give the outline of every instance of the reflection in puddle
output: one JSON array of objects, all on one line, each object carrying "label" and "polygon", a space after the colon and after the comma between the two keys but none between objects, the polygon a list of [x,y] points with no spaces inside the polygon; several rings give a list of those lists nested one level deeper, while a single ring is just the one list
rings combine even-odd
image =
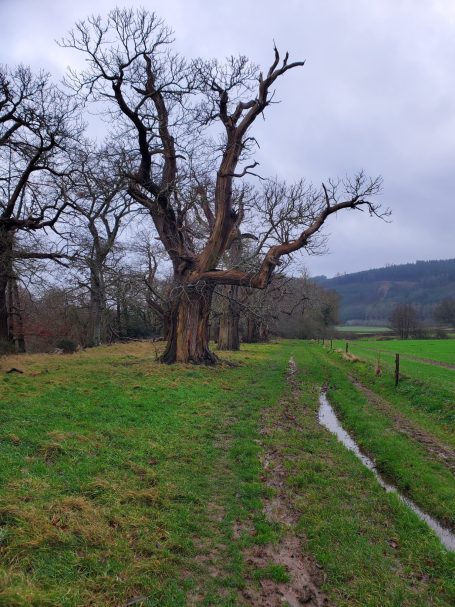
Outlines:
[{"label": "reflection in puddle", "polygon": [[433,518],[422,511],[419,507],[406,497],[401,494],[395,487],[385,482],[377,470],[372,460],[362,453],[357,445],[350,435],[343,429],[333,409],[327,399],[325,392],[321,392],[319,401],[320,405],[318,417],[319,423],[325,427],[332,433],[336,435],[338,439],[345,447],[356,455],[368,469],[372,471],[380,485],[388,492],[395,492],[403,502],[416,513],[419,518],[427,523],[436,534],[442,543],[448,550],[455,551],[455,535],[449,530],[443,527]]}]

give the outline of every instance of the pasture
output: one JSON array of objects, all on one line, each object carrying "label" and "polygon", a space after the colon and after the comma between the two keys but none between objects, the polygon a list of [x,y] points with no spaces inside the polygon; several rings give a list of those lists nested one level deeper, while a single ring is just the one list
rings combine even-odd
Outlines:
[{"label": "pasture", "polygon": [[381,334],[391,332],[391,329],[388,327],[366,326],[360,325],[341,325],[336,327],[337,332],[345,333],[368,334]]},{"label": "pasture", "polygon": [[385,353],[400,353],[403,357],[417,359],[428,362],[432,364],[440,362],[446,363],[455,366],[455,340],[451,339],[432,339],[418,340],[414,339],[404,340],[399,340],[395,339],[385,341],[363,340],[360,346],[362,350],[367,349]]},{"label": "pasture", "polygon": [[[360,361],[344,360],[343,353],[311,342],[285,341],[273,344],[243,346],[239,353],[224,354],[225,364],[215,367],[158,364],[150,342],[96,348],[69,356],[37,355],[0,358],[0,605],[6,607],[165,606],[206,605],[223,606],[260,605],[265,600],[316,605],[325,597],[338,606],[450,606],[455,600],[455,553],[445,549],[434,533],[394,494],[386,493],[373,476],[337,439],[318,423],[319,394],[323,384],[341,422],[387,478],[420,507],[450,529],[455,531],[455,484],[453,475],[455,376],[454,370],[409,359],[405,376],[396,389],[389,369],[394,351],[392,342],[377,342],[383,350],[383,375],[375,376],[376,343],[359,341],[350,345]],[[449,346],[417,351],[420,357],[443,361],[450,357]],[[15,366],[24,373],[6,373]]]}]

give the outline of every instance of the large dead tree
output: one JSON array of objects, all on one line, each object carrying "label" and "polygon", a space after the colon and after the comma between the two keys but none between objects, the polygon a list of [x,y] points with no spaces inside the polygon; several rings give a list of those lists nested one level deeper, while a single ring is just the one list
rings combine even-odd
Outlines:
[{"label": "large dead tree", "polygon": [[[217,360],[208,345],[208,323],[213,291],[217,285],[247,286],[262,289],[267,286],[281,258],[308,246],[329,216],[341,210],[364,208],[377,215],[378,207],[369,198],[379,191],[380,181],[367,179],[363,174],[345,183],[343,199],[338,187],[325,186],[313,196],[298,202],[305,213],[288,231],[288,239],[272,245],[263,256],[258,269],[252,272],[235,267],[223,267],[223,258],[237,224],[238,210],[234,193],[234,181],[252,173],[256,163],[250,158],[255,141],[251,134],[252,125],[272,103],[275,83],[288,72],[304,65],[304,61],[290,62],[287,52],[283,58],[275,47],[273,60],[267,72],[261,72],[244,57],[232,57],[224,64],[214,61],[186,61],[171,51],[172,33],[155,14],[140,11],[115,9],[104,19],[95,16],[78,23],[62,44],[84,53],[87,68],[79,72],[70,72],[69,81],[72,87],[88,98],[102,103],[102,111],[110,111],[119,136],[128,140],[132,155],[137,156],[137,169],[130,174],[129,194],[150,212],[155,228],[172,264],[174,277],[167,348],[163,356],[163,362],[213,363]],[[214,187],[209,200],[191,195],[200,170],[213,174]],[[204,237],[194,227],[197,214],[204,218],[209,228]]]},{"label": "large dead tree", "polygon": [[12,335],[9,329],[7,292],[9,281],[16,281],[17,275],[13,266],[16,259],[60,259],[63,253],[55,247],[55,240],[46,250],[34,251],[21,248],[21,236],[54,228],[66,204],[62,200],[60,179],[71,170],[71,161],[68,149],[81,133],[81,126],[76,119],[76,105],[52,83],[47,74],[34,75],[29,68],[21,66],[13,69],[1,66],[0,71],[0,340],[12,340]]}]

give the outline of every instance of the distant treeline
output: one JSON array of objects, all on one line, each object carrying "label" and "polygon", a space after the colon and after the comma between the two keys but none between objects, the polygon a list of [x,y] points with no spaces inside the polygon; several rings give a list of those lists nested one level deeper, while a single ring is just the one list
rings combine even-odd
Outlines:
[{"label": "distant treeline", "polygon": [[455,297],[455,259],[443,260],[419,261],[413,263],[386,266],[382,268],[347,274],[328,279],[324,275],[313,279],[323,287],[335,290],[340,295],[340,321],[345,322],[350,320],[369,321],[383,321],[388,319],[396,305],[402,303],[412,304],[418,312],[420,319],[426,321],[432,321],[436,305],[445,298]]}]

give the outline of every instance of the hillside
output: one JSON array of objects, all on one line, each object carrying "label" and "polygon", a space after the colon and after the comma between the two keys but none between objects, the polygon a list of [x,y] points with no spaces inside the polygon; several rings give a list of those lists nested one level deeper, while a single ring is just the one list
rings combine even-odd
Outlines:
[{"label": "hillside", "polygon": [[409,303],[414,305],[419,311],[422,318],[428,320],[432,319],[434,307],[440,300],[446,297],[455,297],[455,259],[445,260],[421,261],[399,265],[395,265],[339,276],[329,279],[324,276],[314,277],[315,281],[322,286],[336,291],[341,296],[340,309],[340,320],[344,322],[351,320],[372,321],[380,321],[388,318],[393,307],[398,303]]}]

